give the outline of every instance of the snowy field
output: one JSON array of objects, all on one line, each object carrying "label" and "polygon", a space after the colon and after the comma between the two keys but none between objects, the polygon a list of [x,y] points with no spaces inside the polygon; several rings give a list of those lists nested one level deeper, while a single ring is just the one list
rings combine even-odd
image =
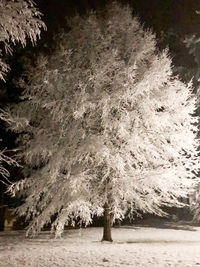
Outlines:
[{"label": "snowy field", "polygon": [[162,228],[143,227],[139,226],[131,227],[113,228],[112,234],[114,241],[113,243],[101,243],[102,233],[102,228],[90,228],[78,230],[70,230],[66,231],[61,239],[55,239],[49,235],[49,232],[44,232],[34,239],[26,239],[24,231],[0,232],[0,266],[3,267],[35,266],[33,267],[60,266],[64,267],[67,266],[73,267],[78,266],[89,266],[93,267],[100,266],[114,267],[121,266],[140,266],[144,267],[159,266],[178,266],[185,267],[200,266],[200,227],[182,226],[180,225],[176,227]]}]

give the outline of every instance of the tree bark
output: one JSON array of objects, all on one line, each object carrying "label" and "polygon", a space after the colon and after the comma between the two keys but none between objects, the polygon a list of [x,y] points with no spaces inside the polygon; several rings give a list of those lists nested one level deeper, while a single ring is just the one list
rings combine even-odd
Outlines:
[{"label": "tree bark", "polygon": [[104,225],[103,236],[102,241],[108,241],[112,242],[113,241],[111,235],[111,222],[112,224],[111,220],[110,209],[107,202],[106,204],[105,202],[104,209]]}]

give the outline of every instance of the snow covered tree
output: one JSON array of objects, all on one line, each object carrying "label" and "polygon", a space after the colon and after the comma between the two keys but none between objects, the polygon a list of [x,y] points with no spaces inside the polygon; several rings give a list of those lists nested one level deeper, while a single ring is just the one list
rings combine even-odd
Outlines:
[{"label": "snow covered tree", "polygon": [[187,196],[194,181],[194,173],[198,167],[195,136],[196,128],[196,119],[193,115],[196,103],[191,86],[183,83],[176,77],[172,77],[171,61],[166,50],[162,52],[157,51],[155,37],[150,30],[144,30],[137,19],[132,17],[130,8],[113,3],[104,14],[91,13],[86,17],[77,16],[70,20],[71,31],[57,36],[57,46],[53,55],[39,57],[35,65],[30,66],[26,74],[26,83],[21,80],[24,90],[21,103],[11,108],[12,129],[20,134],[21,156],[25,164],[24,171],[25,178],[10,187],[10,193],[24,198],[24,202],[17,210],[18,214],[25,217],[30,222],[27,234],[34,235],[46,224],[51,224],[57,235],[61,234],[65,225],[72,224],[78,221],[87,225],[91,223],[93,216],[104,216],[105,223],[103,240],[111,240],[111,223],[126,216],[146,212],[165,216],[162,206],[183,206],[178,197]]},{"label": "snow covered tree", "polygon": [[[37,40],[40,36],[41,28],[45,29],[45,25],[41,19],[41,14],[35,6],[31,0],[15,0],[11,1],[7,0],[0,0],[0,46],[1,44],[0,53],[0,80],[5,81],[5,77],[6,73],[9,69],[8,63],[4,62],[3,57],[8,53],[12,54],[12,44],[20,43],[24,46],[26,45],[27,39],[31,39],[32,44],[35,44]],[[12,159],[5,155],[4,151],[0,151],[0,173],[3,178],[8,178],[9,174],[7,170],[3,167],[2,163],[5,162],[8,164],[17,163]],[[0,120],[9,121],[7,114],[0,110]]]},{"label": "snow covered tree", "polygon": [[[23,45],[23,47],[26,45],[27,39],[31,39],[32,44],[35,44],[40,35],[42,29],[45,29],[45,25],[41,19],[41,14],[35,6],[35,4],[30,0],[0,0],[0,80],[6,81],[5,79],[6,73],[10,70],[9,66],[5,60],[5,54],[12,54],[12,49],[14,44],[19,43]],[[0,182],[9,183],[8,179],[9,175],[9,171],[5,167],[5,163],[8,167],[8,165],[18,165],[16,161],[5,154],[5,149],[0,151]],[[3,121],[9,122],[9,120],[5,113],[0,109],[0,120],[5,120]],[[4,224],[3,220],[4,216],[0,216],[0,224]],[[0,183],[0,188],[2,185]]]},{"label": "snow covered tree", "polygon": [[1,46],[0,53],[0,79],[5,80],[5,73],[9,70],[9,66],[3,61],[2,56],[6,53],[12,53],[12,49],[11,44],[21,43],[24,47],[26,45],[27,39],[31,40],[32,44],[36,43],[38,37],[40,37],[41,29],[45,29],[45,25],[41,19],[41,14],[35,6],[32,0],[0,0],[0,42]]}]

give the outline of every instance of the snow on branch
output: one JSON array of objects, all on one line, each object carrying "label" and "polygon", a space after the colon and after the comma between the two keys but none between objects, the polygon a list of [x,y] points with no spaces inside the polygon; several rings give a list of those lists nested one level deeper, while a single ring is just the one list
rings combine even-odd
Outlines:
[{"label": "snow on branch", "polygon": [[11,110],[14,130],[20,118],[27,122],[16,129],[20,133],[19,144],[23,144],[21,156],[26,164],[25,168],[26,172],[23,187],[15,185],[10,188],[14,195],[17,192],[24,196],[25,202],[18,210],[19,215],[26,215],[28,221],[32,218],[28,234],[35,234],[46,224],[53,223],[52,227],[60,234],[66,225],[79,219],[86,224],[90,223],[93,215],[102,216],[104,204],[108,203],[114,220],[123,219],[126,214],[145,212],[164,215],[162,206],[183,206],[179,199],[189,194],[195,181],[194,173],[200,167],[197,155],[196,123],[197,119],[192,115],[196,107],[196,100],[191,91],[191,86],[183,83],[176,77],[172,77],[171,60],[167,51],[157,52],[154,33],[143,29],[137,18],[132,18],[131,9],[114,3],[109,6],[103,15],[92,13],[86,17],[75,17],[70,20],[71,29],[69,33],[63,33],[57,36],[57,46],[54,53],[47,57],[43,56],[37,59],[36,67],[30,67],[26,78],[29,82],[24,89],[23,101]]},{"label": "snow on branch", "polygon": [[[41,14],[35,6],[34,2],[30,0],[26,1],[27,0],[16,0],[12,1],[6,0],[1,0],[0,3],[0,42],[3,48],[3,51],[0,51],[2,57],[2,53],[8,53],[12,54],[12,49],[11,44],[21,43],[23,47],[26,46],[27,39],[30,39],[33,45],[36,44],[37,39],[40,38],[40,34],[42,29],[47,29],[44,23],[41,19]],[[6,64],[1,61],[3,59],[0,59],[0,78],[5,81],[4,77],[9,68]]]}]

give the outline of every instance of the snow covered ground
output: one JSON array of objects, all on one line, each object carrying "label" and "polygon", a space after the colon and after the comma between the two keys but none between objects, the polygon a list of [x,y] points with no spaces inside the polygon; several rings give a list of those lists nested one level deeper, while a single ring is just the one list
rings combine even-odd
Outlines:
[{"label": "snow covered ground", "polygon": [[11,267],[32,266],[36,267],[59,266],[65,267],[66,266],[74,267],[79,266],[89,266],[93,267],[100,266],[114,267],[121,266],[131,266],[135,267],[140,266],[144,267],[161,266],[176,266],[185,267],[200,266],[200,227],[182,226],[179,225],[175,228],[158,228],[135,226],[130,226],[119,228],[113,228],[112,234],[114,241],[113,243],[101,243],[102,233],[102,228],[90,228],[78,230],[70,230],[66,231],[61,239],[55,239],[49,235],[49,232],[43,232],[37,237],[33,239],[26,239],[24,231],[0,232],[0,267]]}]

